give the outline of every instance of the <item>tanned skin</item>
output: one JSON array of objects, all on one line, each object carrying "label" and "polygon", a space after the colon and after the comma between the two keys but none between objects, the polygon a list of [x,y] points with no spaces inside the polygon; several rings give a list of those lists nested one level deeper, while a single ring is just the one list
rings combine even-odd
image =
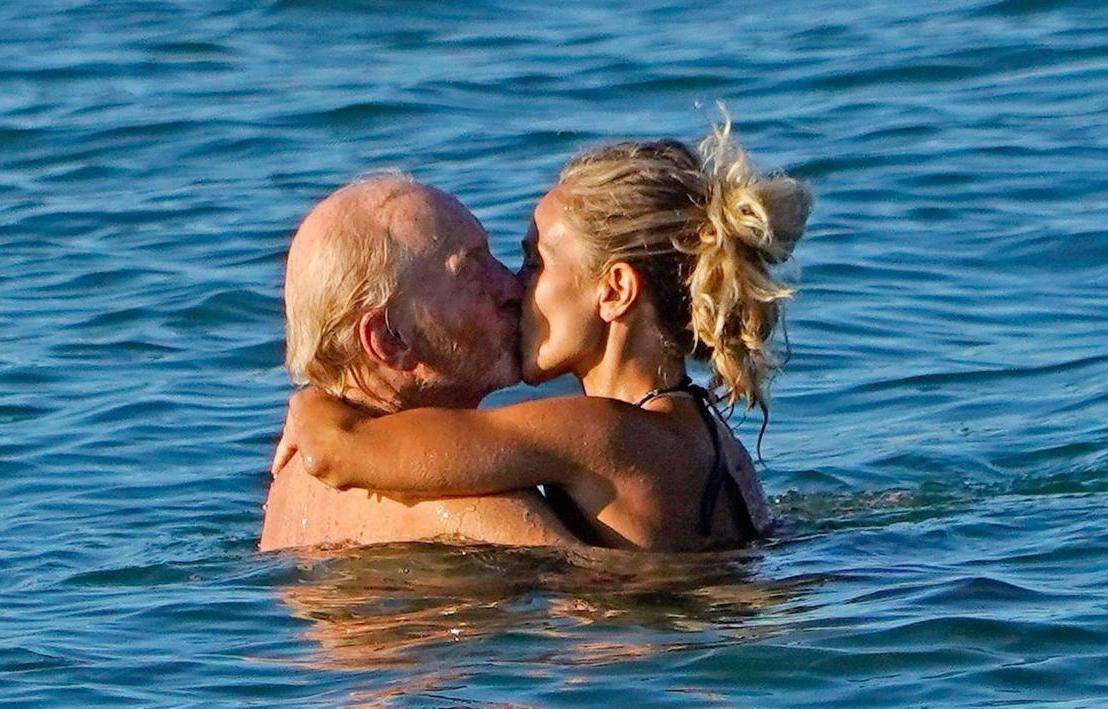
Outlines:
[{"label": "tanned skin", "polygon": [[[274,463],[276,470],[290,460],[333,487],[400,491],[414,496],[478,495],[547,486],[559,492],[596,541],[610,547],[667,550],[695,550],[744,542],[722,495],[716,506],[709,538],[696,533],[700,501],[715,456],[710,435],[691,396],[679,393],[656,398],[641,408],[634,405],[646,392],[675,384],[686,374],[683,360],[667,352],[659,335],[656,312],[642,292],[646,285],[629,263],[615,263],[598,279],[589,279],[583,243],[566,222],[558,187],[540,201],[524,247],[527,258],[521,277],[527,288],[523,303],[522,364],[525,381],[533,383],[571,372],[580,382],[586,396],[543,399],[497,409],[469,410],[422,408],[374,419],[318,391],[306,390],[293,397],[284,436]],[[741,488],[757,529],[763,532],[772,524],[765,498],[748,454],[725,426],[718,425],[725,463]]]},{"label": "tanned skin", "polygon": [[[415,407],[475,407],[490,391],[518,381],[518,309],[521,290],[515,278],[490,255],[486,231],[458,201],[441,192],[406,180],[380,179],[344,188],[317,206],[301,225],[290,248],[285,285],[286,299],[311,283],[311,256],[333,229],[355,229],[360,238],[388,240],[398,254],[397,293],[388,313],[368,310],[359,321],[362,355],[349,379],[360,383],[345,390],[342,405],[365,421]],[[381,543],[444,538],[515,545],[574,545],[578,543],[534,487],[495,495],[457,496],[417,500],[353,489],[341,492],[309,475],[299,459],[282,468],[270,488],[260,545],[262,551],[299,547]],[[418,456],[422,442],[412,437],[408,448]]]}]

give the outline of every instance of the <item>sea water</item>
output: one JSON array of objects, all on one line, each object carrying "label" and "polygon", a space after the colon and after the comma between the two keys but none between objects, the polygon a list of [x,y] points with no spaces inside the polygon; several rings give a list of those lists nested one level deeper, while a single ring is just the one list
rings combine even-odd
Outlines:
[{"label": "sea water", "polygon": [[[338,704],[877,705],[1102,704],[1108,701],[1108,98],[1108,10],[1101,0],[951,0],[947,2],[591,3],[258,0],[13,1],[0,5],[0,700],[29,704]],[[792,358],[776,382],[761,474],[788,526],[779,538],[738,553],[708,557],[395,545],[328,558],[256,553],[269,458],[290,389],[282,367],[282,257],[299,218],[328,191],[363,172],[396,166],[460,196],[490,230],[494,253],[515,268],[532,205],[573,152],[611,138],[701,137],[719,100],[725,101],[757,162],[805,177],[818,197],[808,236],[796,250],[798,295],[788,312]],[[573,390],[562,380],[536,391],[519,387],[492,396],[491,406]],[[749,446],[760,421],[734,419]]]}]

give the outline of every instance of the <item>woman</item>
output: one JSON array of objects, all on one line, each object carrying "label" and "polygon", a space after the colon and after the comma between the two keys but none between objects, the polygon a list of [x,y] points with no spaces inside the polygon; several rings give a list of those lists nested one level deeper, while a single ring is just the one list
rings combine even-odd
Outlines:
[{"label": "woman", "polygon": [[537,400],[492,410],[417,409],[371,420],[342,402],[308,389],[294,396],[275,470],[299,450],[310,473],[337,488],[361,487],[411,496],[479,495],[543,485],[552,504],[583,541],[610,547],[664,550],[696,550],[744,543],[764,534],[772,521],[750,457],[714,409],[715,397],[689,380],[684,359],[689,355],[710,365],[714,391],[732,407],[740,400],[767,413],[764,388],[775,365],[770,345],[781,301],[792,293],[771,275],[769,267],[788,258],[804,227],[811,204],[807,189],[790,177],[758,175],[732,140],[728,121],[701,144],[701,158],[678,141],[626,142],[588,151],[565,166],[555,187],[539,201],[524,248],[521,351],[524,380],[533,385],[570,372],[580,380],[585,395]]}]

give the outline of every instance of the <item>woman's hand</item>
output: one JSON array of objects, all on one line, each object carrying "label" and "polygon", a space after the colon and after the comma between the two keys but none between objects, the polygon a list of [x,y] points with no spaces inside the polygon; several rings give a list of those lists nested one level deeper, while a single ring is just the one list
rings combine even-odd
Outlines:
[{"label": "woman's hand", "polygon": [[343,489],[348,486],[346,481],[340,478],[334,466],[330,464],[332,443],[357,414],[357,410],[344,402],[323,392],[315,387],[307,387],[298,391],[290,398],[285,425],[273,459],[271,472],[275,478],[298,454],[307,472],[330,486]]}]

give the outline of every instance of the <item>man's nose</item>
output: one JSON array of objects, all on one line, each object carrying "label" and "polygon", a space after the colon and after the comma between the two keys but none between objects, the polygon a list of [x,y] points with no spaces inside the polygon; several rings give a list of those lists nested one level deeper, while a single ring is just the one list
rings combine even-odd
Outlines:
[{"label": "man's nose", "polygon": [[495,279],[495,295],[498,305],[504,306],[518,304],[523,294],[523,286],[517,277],[505,266],[497,261]]}]

